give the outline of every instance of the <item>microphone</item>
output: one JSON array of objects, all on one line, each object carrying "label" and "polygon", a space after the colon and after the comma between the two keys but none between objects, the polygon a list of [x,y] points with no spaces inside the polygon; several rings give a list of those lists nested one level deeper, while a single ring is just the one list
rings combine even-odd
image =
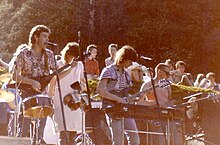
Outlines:
[{"label": "microphone", "polygon": [[54,47],[57,47],[58,45],[54,43],[50,42],[46,42],[46,44]]},{"label": "microphone", "polygon": [[140,56],[139,59],[142,60],[148,61],[152,61],[152,58],[144,56]]}]

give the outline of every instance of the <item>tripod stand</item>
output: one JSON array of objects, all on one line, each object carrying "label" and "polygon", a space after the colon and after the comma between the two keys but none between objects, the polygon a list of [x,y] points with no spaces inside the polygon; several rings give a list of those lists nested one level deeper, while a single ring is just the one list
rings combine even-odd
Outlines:
[{"label": "tripod stand", "polygon": [[88,106],[87,107],[88,102],[86,98],[87,98],[87,95],[85,94],[82,94],[80,95],[81,99],[80,103],[81,101],[80,105],[81,104],[80,106],[82,107],[80,107],[82,115],[82,129],[81,133],[75,140],[77,143],[77,145],[93,145],[93,144],[92,140],[86,132],[85,121],[85,111],[87,110]]}]

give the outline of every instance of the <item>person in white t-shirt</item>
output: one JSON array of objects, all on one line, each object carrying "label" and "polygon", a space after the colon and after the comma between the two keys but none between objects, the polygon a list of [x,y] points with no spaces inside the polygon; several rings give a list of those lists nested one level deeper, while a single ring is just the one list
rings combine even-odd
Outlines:
[{"label": "person in white t-shirt", "polygon": [[[59,141],[60,145],[66,145],[68,141],[67,142],[66,135],[67,135],[70,144],[75,144],[75,140],[74,140],[77,134],[77,131],[81,131],[82,129],[82,116],[81,109],[79,108],[75,110],[71,110],[67,105],[64,105],[64,114],[66,126],[67,131],[65,132],[62,114],[61,109],[60,99],[59,97],[58,86],[55,79],[54,78],[51,82],[50,91],[49,91],[51,96],[54,96],[54,119],[57,124],[57,130],[60,134],[60,139]],[[64,97],[69,94],[73,93],[75,91],[71,86],[72,84],[76,82],[85,83],[85,79],[83,75],[84,67],[82,62],[80,61],[74,61],[74,60],[79,54],[79,47],[78,43],[74,42],[69,42],[61,52],[62,58],[57,64],[59,68],[67,64],[71,63],[71,66],[67,70],[63,72],[59,75],[60,79],[61,92],[62,96],[61,96],[64,101]],[[79,97],[77,92],[75,95]]]}]

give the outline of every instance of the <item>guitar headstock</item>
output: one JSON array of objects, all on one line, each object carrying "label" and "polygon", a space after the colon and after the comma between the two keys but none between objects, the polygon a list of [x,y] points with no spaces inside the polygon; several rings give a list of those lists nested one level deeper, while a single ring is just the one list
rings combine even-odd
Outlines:
[{"label": "guitar headstock", "polygon": [[169,80],[165,79],[161,79],[160,81],[159,79],[158,86],[159,87],[161,88],[169,86],[171,83]]}]

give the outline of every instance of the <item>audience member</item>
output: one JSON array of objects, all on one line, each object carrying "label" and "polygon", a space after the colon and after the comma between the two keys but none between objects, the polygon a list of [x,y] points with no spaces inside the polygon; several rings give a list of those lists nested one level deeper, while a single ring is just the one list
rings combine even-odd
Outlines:
[{"label": "audience member", "polygon": [[107,66],[113,64],[115,60],[116,52],[118,48],[117,44],[110,44],[108,47],[108,52],[110,56],[109,57],[105,59],[105,65]]}]

